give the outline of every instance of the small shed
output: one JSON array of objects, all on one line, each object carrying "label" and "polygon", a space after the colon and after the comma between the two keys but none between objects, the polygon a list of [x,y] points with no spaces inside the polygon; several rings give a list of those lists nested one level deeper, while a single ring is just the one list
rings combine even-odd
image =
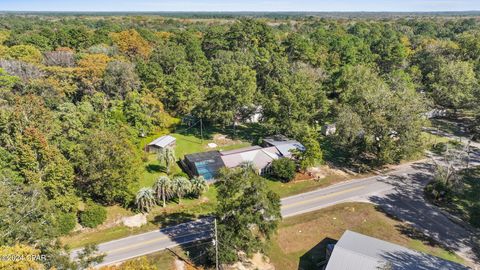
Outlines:
[{"label": "small shed", "polygon": [[173,138],[175,137],[169,135],[165,135],[158,138],[148,144],[147,149],[150,152],[157,152],[165,148],[171,148],[175,147],[176,143],[176,138]]}]

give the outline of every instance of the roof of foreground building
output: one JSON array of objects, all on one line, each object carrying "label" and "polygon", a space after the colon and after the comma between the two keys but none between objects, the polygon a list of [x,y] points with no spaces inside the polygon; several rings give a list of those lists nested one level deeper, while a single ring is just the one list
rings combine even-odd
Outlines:
[{"label": "roof of foreground building", "polygon": [[347,230],[336,244],[327,265],[326,270],[376,270],[381,269],[404,270],[469,270],[465,266],[423,253],[419,252],[388,242]]}]

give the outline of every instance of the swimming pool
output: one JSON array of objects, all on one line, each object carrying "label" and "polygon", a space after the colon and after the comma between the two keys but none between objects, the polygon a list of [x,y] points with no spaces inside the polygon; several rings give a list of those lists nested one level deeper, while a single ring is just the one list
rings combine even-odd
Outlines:
[{"label": "swimming pool", "polygon": [[215,169],[210,165],[212,165],[216,162],[212,160],[205,160],[207,161],[195,162],[195,165],[199,176],[201,176],[206,180],[213,180],[215,173]]}]

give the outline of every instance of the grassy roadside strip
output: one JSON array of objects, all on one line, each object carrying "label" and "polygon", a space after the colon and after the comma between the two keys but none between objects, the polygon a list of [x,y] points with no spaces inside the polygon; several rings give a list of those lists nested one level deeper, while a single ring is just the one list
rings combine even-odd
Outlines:
[{"label": "grassy roadside strip", "polygon": [[[78,248],[92,243],[97,244],[145,232],[195,219],[203,215],[207,215],[215,210],[217,189],[212,185],[208,191],[199,199],[183,199],[181,205],[171,201],[166,208],[156,207],[150,212],[147,218],[148,224],[138,228],[129,228],[119,224],[113,224],[122,217],[134,215],[134,212],[124,209],[118,206],[108,207],[108,214],[106,222],[98,228],[80,232],[74,232],[67,236],[61,238],[62,243],[66,244],[71,248]],[[311,180],[298,182],[284,183],[268,180],[267,185],[282,197],[286,197],[328,186],[349,179],[346,177],[342,177],[329,176],[319,181],[315,181]]]}]

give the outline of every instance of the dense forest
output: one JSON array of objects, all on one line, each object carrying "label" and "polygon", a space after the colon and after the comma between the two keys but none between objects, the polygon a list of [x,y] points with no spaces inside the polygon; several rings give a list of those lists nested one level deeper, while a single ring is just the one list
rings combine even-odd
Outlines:
[{"label": "dense forest", "polygon": [[[343,153],[343,162],[352,166],[376,166],[395,163],[413,156],[423,149],[421,130],[427,123],[426,112],[434,109],[445,109],[452,114],[478,115],[480,66],[480,21],[475,18],[464,18],[320,19],[277,20],[244,18],[236,20],[223,19],[195,20],[146,16],[78,17],[20,16],[8,15],[0,18],[0,230],[0,245],[24,244],[23,249],[36,248],[51,255],[45,265],[69,268],[67,260],[60,255],[60,247],[52,239],[65,233],[65,223],[77,215],[79,201],[92,201],[104,205],[131,205],[134,196],[128,187],[138,182],[141,157],[140,138],[169,127],[185,116],[201,119],[208,125],[230,130],[255,113],[261,112],[260,126],[266,135],[283,134],[297,139],[316,152],[310,154],[318,158],[320,151]],[[320,134],[321,126],[336,123],[337,133],[329,139]],[[478,122],[472,121],[470,130],[478,133]]]}]

